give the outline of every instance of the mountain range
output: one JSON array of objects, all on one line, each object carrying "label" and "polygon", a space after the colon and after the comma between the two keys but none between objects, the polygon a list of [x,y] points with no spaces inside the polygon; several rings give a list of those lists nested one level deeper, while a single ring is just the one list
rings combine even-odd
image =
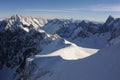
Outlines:
[{"label": "mountain range", "polygon": [[14,15],[9,18],[0,21],[0,79],[3,80],[120,80],[120,75],[119,77],[120,71],[120,49],[119,51],[120,45],[120,18],[115,18],[110,15],[107,20],[103,23],[94,22],[90,21],[82,20],[60,19],[46,19],[30,17],[24,17],[20,15]]}]

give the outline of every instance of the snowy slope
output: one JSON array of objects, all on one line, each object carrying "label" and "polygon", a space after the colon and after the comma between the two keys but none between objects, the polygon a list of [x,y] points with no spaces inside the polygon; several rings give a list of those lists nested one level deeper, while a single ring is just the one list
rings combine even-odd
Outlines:
[{"label": "snowy slope", "polygon": [[42,29],[46,31],[46,32],[50,34],[54,34],[63,26],[70,27],[68,26],[73,26],[73,24],[70,20],[64,19],[55,19],[51,20],[48,20],[48,23],[46,24],[42,27],[40,28]]},{"label": "snowy slope", "polygon": [[76,45],[75,44],[61,38],[58,38],[57,40],[50,44],[46,47],[44,47],[43,51],[40,53],[44,55],[36,55],[36,57],[48,57],[57,56],[61,56],[63,59],[68,60],[75,60],[84,58],[89,56],[97,52],[99,50],[97,49],[83,48]]},{"label": "snowy slope", "polygon": [[120,20],[119,18],[115,19],[111,16],[109,16],[109,17],[103,25],[102,24],[90,22],[82,21],[77,22],[75,21],[63,19],[63,20],[59,19],[47,20],[30,17],[24,17],[17,15],[15,15],[10,18],[0,21],[0,49],[1,47],[0,54],[0,78],[4,80],[19,80],[72,80],[120,80],[119,73],[120,75],[120,65],[119,61],[120,61],[119,55],[120,49],[119,51],[120,45]]},{"label": "snowy slope", "polygon": [[[3,80],[13,80],[12,76],[13,76],[15,69],[10,69],[5,66],[4,67],[1,71],[0,69],[0,79]],[[6,77],[6,75],[7,75],[7,76]]]},{"label": "snowy slope", "polygon": [[120,80],[120,75],[119,77],[120,71],[120,57],[119,59],[120,53],[119,55],[120,50],[119,47],[120,49],[120,44],[115,45],[110,47],[107,47],[103,49],[99,52],[92,56],[85,58],[81,60],[73,61],[65,61],[63,60],[57,63],[57,65],[52,64],[55,65],[49,70],[52,70],[54,73],[53,74],[49,76],[49,74],[38,79],[36,80]]},{"label": "snowy slope", "polygon": [[109,45],[113,45],[118,44],[120,43],[120,36],[117,37],[113,39],[109,42]]},{"label": "snowy slope", "polygon": [[51,20],[45,25],[43,25],[45,26],[40,28],[44,30],[48,33],[53,34],[57,31],[55,30],[57,30],[61,27],[59,26],[62,26],[63,22],[57,19],[53,19],[55,20]]},{"label": "snowy slope", "polygon": [[70,39],[72,38],[68,39],[71,43],[72,42],[81,47],[90,48],[96,49],[100,49],[106,47],[107,43],[108,44],[107,40],[111,37],[111,34],[109,33],[106,33],[104,34],[99,35],[99,34],[92,35],[88,37],[84,38],[78,37],[74,39]]}]

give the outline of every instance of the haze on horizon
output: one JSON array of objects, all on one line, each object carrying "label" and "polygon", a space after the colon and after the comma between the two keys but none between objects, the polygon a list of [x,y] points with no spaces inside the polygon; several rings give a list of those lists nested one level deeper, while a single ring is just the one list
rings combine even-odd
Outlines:
[{"label": "haze on horizon", "polygon": [[95,21],[104,22],[109,15],[111,15],[115,17],[120,17],[120,0],[29,0],[11,0],[13,1],[7,0],[1,0],[0,3],[0,8],[1,12],[0,14],[0,18],[4,18],[15,14],[19,14],[25,16],[30,16],[46,18],[50,19],[55,18],[64,18],[71,19],[69,18],[78,19],[82,19]]}]

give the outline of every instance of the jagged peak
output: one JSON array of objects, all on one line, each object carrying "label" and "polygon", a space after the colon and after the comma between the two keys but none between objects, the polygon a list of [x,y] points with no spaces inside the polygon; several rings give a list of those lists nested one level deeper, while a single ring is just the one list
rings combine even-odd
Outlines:
[{"label": "jagged peak", "polygon": [[110,14],[108,18],[115,18],[111,15]]},{"label": "jagged peak", "polygon": [[114,20],[114,17],[110,15],[109,16],[106,21],[105,23],[112,23],[110,22]]},{"label": "jagged peak", "polygon": [[109,15],[108,19],[113,19],[114,21],[114,17],[110,15]]},{"label": "jagged peak", "polygon": [[14,19],[20,19],[24,17],[21,15],[15,14],[17,15],[13,15],[9,18]]},{"label": "jagged peak", "polygon": [[85,20],[82,20],[80,24],[83,25],[87,24],[86,23]]}]

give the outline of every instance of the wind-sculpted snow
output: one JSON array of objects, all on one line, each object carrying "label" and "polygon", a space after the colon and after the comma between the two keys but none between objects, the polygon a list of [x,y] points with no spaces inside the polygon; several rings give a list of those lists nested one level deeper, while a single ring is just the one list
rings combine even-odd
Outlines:
[{"label": "wind-sculpted snow", "polygon": [[40,55],[36,55],[37,58],[42,57],[48,57],[59,56],[64,59],[67,60],[76,60],[80,59],[85,58],[96,53],[98,50],[99,49],[95,49],[83,48],[78,46],[73,43],[70,42],[63,39],[59,39],[50,44],[46,47],[45,48],[41,53],[44,53]]}]

